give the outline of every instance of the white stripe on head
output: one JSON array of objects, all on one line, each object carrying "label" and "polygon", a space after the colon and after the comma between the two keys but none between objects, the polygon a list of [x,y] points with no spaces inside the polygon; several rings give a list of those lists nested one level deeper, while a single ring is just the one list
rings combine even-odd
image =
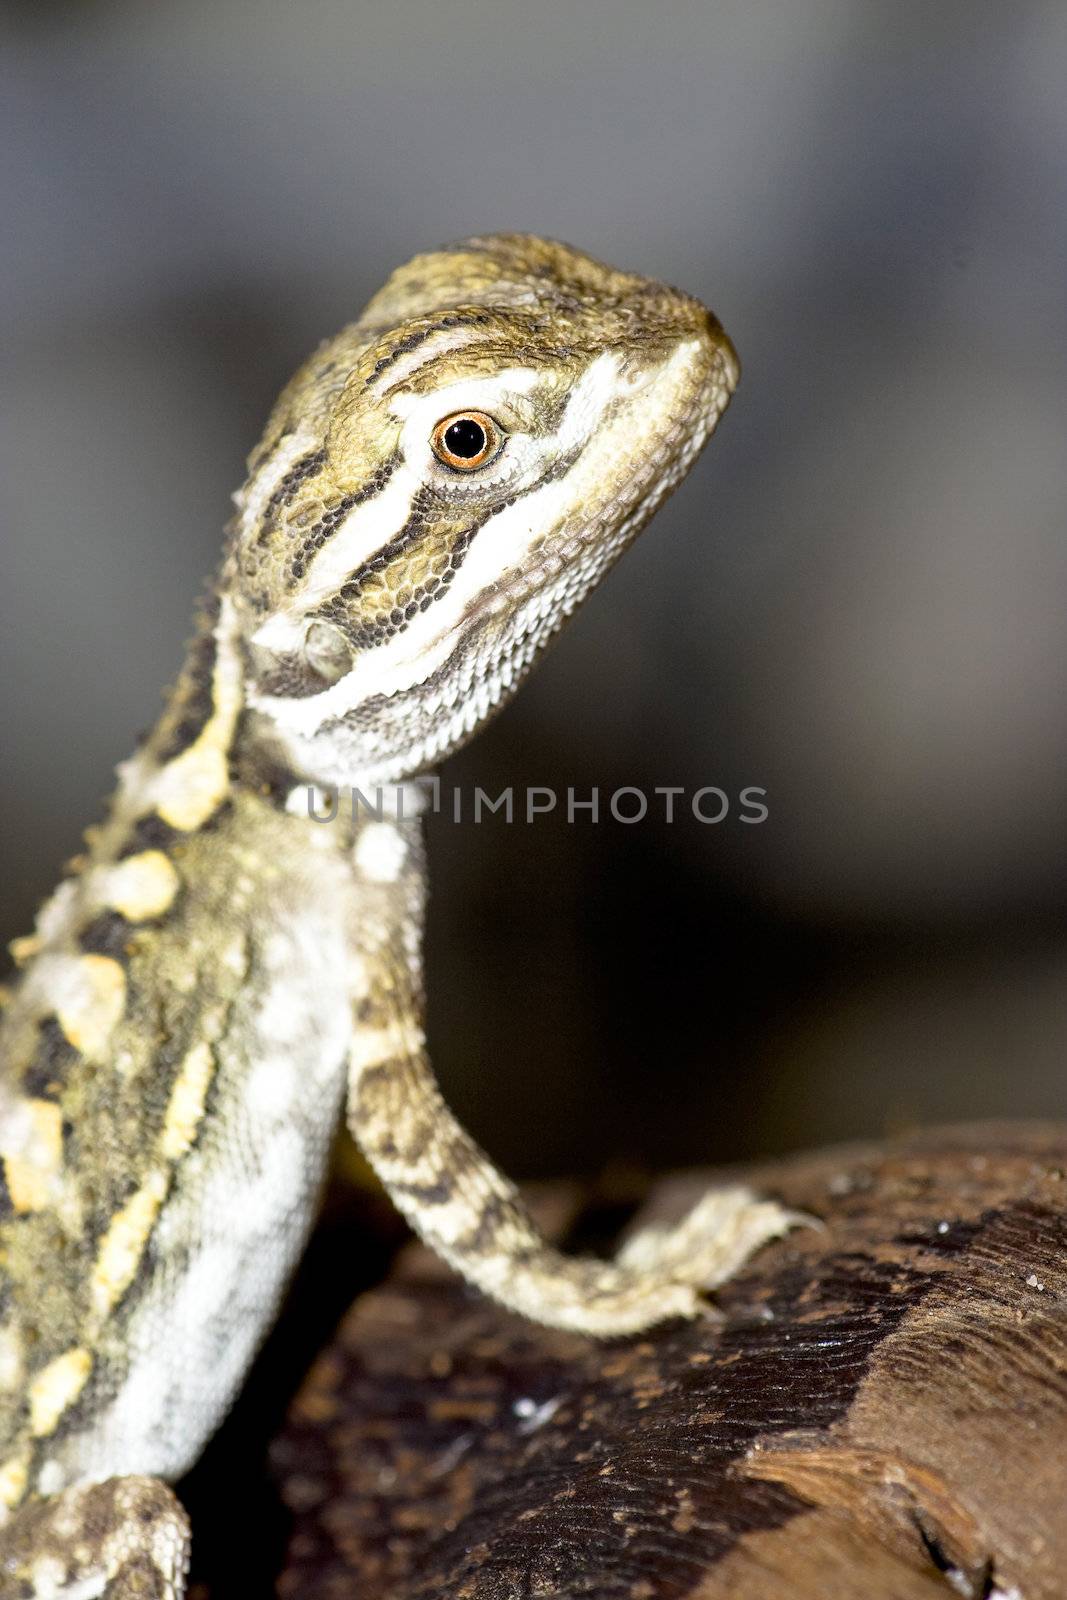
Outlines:
[{"label": "white stripe on head", "polygon": [[407,393],[394,395],[389,404],[392,414],[418,429],[425,428],[427,441],[434,422],[451,412],[474,407],[487,410],[510,395],[528,393],[538,380],[540,370],[529,367],[510,367],[495,374],[463,378],[425,394]]},{"label": "white stripe on head", "polygon": [[[404,463],[394,470],[384,489],[369,500],[353,508],[338,525],[330,538],[309,564],[305,584],[289,602],[286,610],[290,618],[301,619],[303,615],[337,592],[352,574],[367,562],[403,528],[410,514],[415,495],[421,484],[421,478]],[[272,644],[263,629],[255,642]]]},{"label": "white stripe on head", "polygon": [[454,328],[441,329],[413,349],[405,353],[389,365],[383,377],[383,389],[387,393],[407,381],[422,367],[442,353],[452,353],[484,340],[484,332],[480,327]]},{"label": "white stripe on head", "polygon": [[284,437],[234,499],[240,511],[239,528],[241,534],[246,537],[254,533],[264,514],[269,501],[287,475],[300,459],[321,446],[321,437],[306,428],[299,428]]}]

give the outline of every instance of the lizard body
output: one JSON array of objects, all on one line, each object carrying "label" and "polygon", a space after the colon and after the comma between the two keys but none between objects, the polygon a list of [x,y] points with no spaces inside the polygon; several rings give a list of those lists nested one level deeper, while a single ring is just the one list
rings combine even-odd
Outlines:
[{"label": "lizard body", "polygon": [[[455,748],[512,692],[538,653],[695,459],[736,383],[736,358],[718,323],[693,299],[533,237],[496,235],[416,258],[393,276],[356,323],[320,349],[284,391],[251,462],[220,570],[160,724],[121,772],[109,815],[15,954],[22,972],[0,1026],[0,1529],[0,1597],[180,1600],[188,1546],[185,1517],[166,1485],[192,1463],[241,1384],[309,1229],[339,1109],[400,1210],[470,1282],[527,1316],[604,1337],[699,1311],[702,1296],[791,1219],[740,1189],[711,1194],[673,1234],[637,1237],[614,1262],[568,1259],[543,1243],[514,1189],[450,1115],[431,1076],[422,1031],[420,943],[425,886],[420,825],[409,780]],[[319,824],[308,815],[308,784],[382,790],[383,810]]]}]

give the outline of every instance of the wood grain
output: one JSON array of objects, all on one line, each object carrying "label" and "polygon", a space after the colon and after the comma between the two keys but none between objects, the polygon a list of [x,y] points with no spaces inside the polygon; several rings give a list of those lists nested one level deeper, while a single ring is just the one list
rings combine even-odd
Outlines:
[{"label": "wood grain", "polygon": [[[1063,1600],[1067,1577],[1067,1127],[1023,1125],[946,1130],[881,1146],[838,1148],[744,1171],[742,1176],[823,1220],[768,1249],[718,1297],[723,1319],[670,1327],[642,1339],[607,1345],[534,1327],[473,1297],[418,1248],[404,1251],[386,1284],[359,1297],[307,1379],[271,1452],[272,1469],[293,1522],[278,1592],[285,1600],[427,1600],[565,1596],[613,1600],[933,1600],[955,1596]],[[582,1239],[609,1235],[615,1213],[563,1186],[547,1196],[558,1230]],[[646,1201],[644,1216],[674,1216],[715,1173],[661,1182]]]}]

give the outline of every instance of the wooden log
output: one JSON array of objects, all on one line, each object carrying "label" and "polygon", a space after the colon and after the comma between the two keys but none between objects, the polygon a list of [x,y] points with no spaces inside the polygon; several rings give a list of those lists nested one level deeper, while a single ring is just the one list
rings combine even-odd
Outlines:
[{"label": "wooden log", "polygon": [[[741,1177],[823,1220],[768,1248],[717,1297],[722,1316],[608,1344],[537,1328],[475,1297],[419,1249],[405,1250],[385,1284],[360,1296],[310,1373],[271,1449],[272,1472],[293,1521],[277,1593],[288,1600],[510,1600],[531,1596],[626,1600],[946,1600],[951,1597],[1064,1600],[1067,1581],[1067,1126],[985,1126],[811,1154],[730,1174],[700,1173],[657,1185],[641,1218],[677,1216],[709,1181]],[[611,1232],[602,1201],[562,1187],[549,1195],[557,1231],[583,1239]]]}]

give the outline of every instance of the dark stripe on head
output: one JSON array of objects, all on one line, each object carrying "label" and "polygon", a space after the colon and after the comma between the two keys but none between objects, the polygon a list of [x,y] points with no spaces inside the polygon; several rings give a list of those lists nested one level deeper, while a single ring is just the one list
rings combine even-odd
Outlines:
[{"label": "dark stripe on head", "polygon": [[425,538],[435,538],[434,512],[441,506],[440,490],[425,487],[415,495],[407,521],[396,536],[351,575],[337,593],[310,613],[339,626],[355,649],[369,649],[382,644],[406,628],[415,617],[443,597],[458,572],[476,535],[495,517],[568,472],[582,451],[580,445],[560,456],[537,481],[486,508],[451,539],[448,567],[440,574],[431,574],[411,595],[403,608],[397,606],[362,623],[352,617],[367,581]]},{"label": "dark stripe on head", "polygon": [[[415,493],[407,521],[391,541],[386,544],[367,562],[353,572],[338,592],[339,597],[349,601],[358,600],[362,588],[368,577],[381,571],[406,550],[428,534],[433,526],[430,514],[440,501],[437,489],[423,487]],[[471,525],[470,536],[486,519],[488,514]]]},{"label": "dark stripe on head", "polygon": [[294,579],[303,578],[310,562],[331,537],[340,521],[354,508],[380,494],[387,485],[400,462],[400,454],[394,453],[375,470],[360,489],[342,497],[324,513],[321,519],[310,529],[290,558],[289,569]]},{"label": "dark stripe on head", "polygon": [[454,535],[449,550],[449,564],[443,573],[429,575],[424,583],[415,589],[403,608],[397,606],[363,623],[353,619],[353,610],[357,608],[364,588],[370,578],[386,569],[391,563],[424,539],[434,537],[434,524],[428,513],[437,500],[437,490],[425,489],[416,494],[408,519],[397,535],[379,550],[372,559],[356,570],[336,594],[309,614],[336,623],[356,649],[372,648],[403,630],[420,611],[424,611],[444,593],[462,564],[474,536],[503,506],[495,506],[485,511],[467,527]]},{"label": "dark stripe on head", "polygon": [[267,541],[274,527],[277,512],[290,503],[299,487],[326,463],[326,450],[320,447],[298,460],[282,479],[266,505],[256,543],[260,546]]},{"label": "dark stripe on head", "polygon": [[401,356],[408,353],[438,333],[465,326],[471,327],[488,325],[492,318],[485,312],[472,312],[467,314],[451,313],[444,315],[428,325],[416,329],[398,341],[389,352],[378,359],[371,373],[365,381],[364,387],[368,389],[374,386],[385,371],[399,360]]}]

